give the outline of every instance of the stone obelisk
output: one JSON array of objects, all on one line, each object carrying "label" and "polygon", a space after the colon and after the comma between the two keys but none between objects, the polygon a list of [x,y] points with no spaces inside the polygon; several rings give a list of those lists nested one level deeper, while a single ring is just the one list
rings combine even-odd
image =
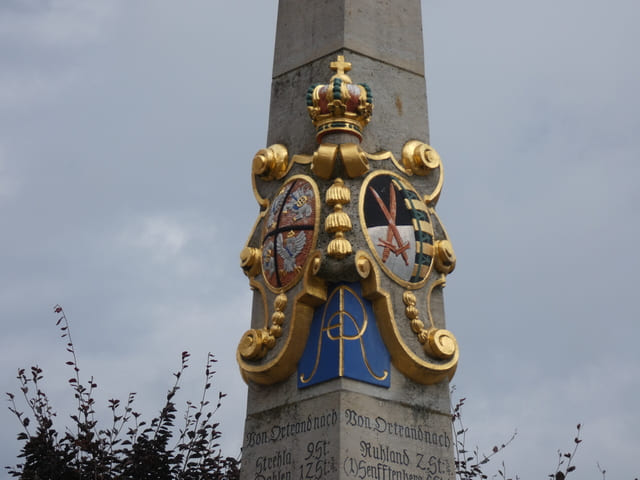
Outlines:
[{"label": "stone obelisk", "polygon": [[249,388],[242,459],[242,480],[316,479],[451,480],[455,477],[448,384],[456,369],[459,352],[455,338],[445,327],[442,291],[447,274],[455,268],[455,255],[435,208],[443,183],[443,167],[439,155],[429,144],[420,0],[279,0],[267,148],[259,149],[252,162],[251,183],[259,208],[258,219],[241,254],[241,266],[254,293],[250,328],[240,340],[237,355],[240,371]]}]

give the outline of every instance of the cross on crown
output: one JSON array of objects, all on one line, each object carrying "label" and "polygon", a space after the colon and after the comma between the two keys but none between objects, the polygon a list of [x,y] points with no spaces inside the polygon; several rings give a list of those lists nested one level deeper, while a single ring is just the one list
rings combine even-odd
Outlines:
[{"label": "cross on crown", "polygon": [[342,55],[338,55],[337,60],[330,63],[330,67],[332,70],[337,72],[331,79],[339,78],[350,83],[351,79],[347,76],[345,72],[351,71],[351,63],[345,61],[345,57]]}]

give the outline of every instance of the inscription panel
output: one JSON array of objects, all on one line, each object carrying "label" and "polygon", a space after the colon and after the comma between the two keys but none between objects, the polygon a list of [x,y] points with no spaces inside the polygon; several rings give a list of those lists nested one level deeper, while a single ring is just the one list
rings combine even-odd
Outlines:
[{"label": "inscription panel", "polygon": [[455,468],[453,459],[451,423],[448,416],[355,394],[346,395],[343,391],[341,396],[330,394],[248,417],[245,427],[241,480],[317,480],[352,479],[402,480],[455,480]]},{"label": "inscription panel", "polygon": [[[343,475],[339,478],[394,480],[453,480],[455,476],[455,467],[453,459],[451,423],[447,416],[421,411],[417,412],[407,407],[369,399],[365,402],[353,402],[353,406],[342,409],[344,423],[342,447],[343,453],[342,461]],[[376,403],[378,408],[371,409],[371,405],[358,405],[358,403]]]},{"label": "inscription panel", "polygon": [[340,422],[340,415],[338,407],[324,404],[324,408],[311,413],[300,405],[263,413],[257,416],[263,418],[248,417],[245,427],[241,480],[325,480],[338,478],[338,433]]}]

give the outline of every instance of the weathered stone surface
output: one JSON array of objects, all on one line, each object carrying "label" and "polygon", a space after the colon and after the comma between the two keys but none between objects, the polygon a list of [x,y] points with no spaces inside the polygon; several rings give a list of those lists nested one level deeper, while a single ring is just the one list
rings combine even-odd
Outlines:
[{"label": "weathered stone surface", "polygon": [[[282,382],[263,386],[250,381],[242,460],[241,480],[273,480],[396,479],[453,480],[455,476],[448,381],[425,386],[412,381],[391,364],[389,388],[341,377],[299,389],[297,373]],[[353,65],[348,74],[354,83],[366,83],[371,88],[374,107],[371,121],[364,130],[362,149],[370,154],[388,149],[399,161],[403,145],[411,139],[429,142],[420,4],[420,0],[320,0],[316,1],[280,0],[271,95],[271,105],[267,145],[283,143],[291,154],[311,155],[317,148],[316,131],[308,115],[305,96],[311,84],[326,83],[332,74],[328,67],[340,54]],[[355,251],[369,251],[360,211],[362,179],[348,179],[338,165],[332,178],[314,178],[321,198],[320,218],[326,219],[335,209],[323,199],[337,176],[342,177],[352,199],[340,207],[354,225],[343,234]],[[424,354],[405,311],[402,289],[387,275],[380,275],[380,288],[389,293],[395,324],[412,351]],[[318,275],[330,282],[360,282],[352,257],[340,260],[323,255]],[[414,290],[421,319],[426,320],[426,305],[430,302],[433,327],[445,328],[442,288],[432,290],[428,301],[426,288]],[[251,328],[260,329],[269,321],[273,304],[255,293]],[[323,141],[336,144],[354,142],[354,136],[342,133],[329,133]],[[426,191],[434,188],[432,177],[415,177],[412,184]],[[289,327],[294,302],[290,300],[284,311],[283,340]],[[287,175],[311,175],[308,164],[295,164]],[[333,237],[324,232],[319,236],[316,248],[324,253]],[[272,197],[280,186],[278,182],[261,182],[265,196]],[[375,159],[376,167],[393,171],[397,168],[390,159]],[[271,361],[279,354],[279,345],[265,355],[264,362]],[[299,295],[301,286],[295,286],[286,294],[292,300]],[[255,232],[251,244],[260,245],[259,233]],[[292,342],[308,340],[291,338]]]},{"label": "weathered stone surface", "polygon": [[387,389],[345,378],[336,379],[315,386],[311,388],[298,390],[295,375],[286,381],[276,385],[262,386],[251,383],[249,386],[247,414],[253,414],[274,409],[281,405],[342,391],[366,395],[385,401],[414,406],[418,408],[430,410],[436,413],[447,414],[450,410],[448,388],[447,382],[427,386],[418,384],[408,379],[394,368],[392,364],[391,371],[391,387]]},{"label": "weathered stone surface", "polygon": [[242,478],[260,480],[284,479],[325,480],[340,479],[379,479],[452,480],[455,476],[452,451],[453,443],[449,414],[437,414],[416,406],[391,404],[387,401],[356,393],[332,392],[247,417],[243,455]]},{"label": "weathered stone surface", "polygon": [[339,50],[345,49],[420,75],[424,77],[424,59],[420,0],[398,2],[393,0],[376,1],[364,0],[328,0],[308,2],[296,0],[281,0],[279,6],[273,74],[274,78]]}]

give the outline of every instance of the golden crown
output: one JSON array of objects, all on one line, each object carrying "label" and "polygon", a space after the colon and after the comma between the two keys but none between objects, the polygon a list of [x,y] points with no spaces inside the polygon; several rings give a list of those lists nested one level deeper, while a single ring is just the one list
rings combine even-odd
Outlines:
[{"label": "golden crown", "polygon": [[350,78],[346,73],[351,70],[351,63],[345,61],[344,56],[339,55],[336,62],[330,62],[330,68],[336,72],[331,78],[328,84],[315,84],[308,88],[307,95],[307,108],[316,130],[316,138],[319,144],[324,135],[330,132],[346,132],[357,136],[361,142],[364,128],[370,121],[373,107],[371,89],[365,84],[353,84]]}]

